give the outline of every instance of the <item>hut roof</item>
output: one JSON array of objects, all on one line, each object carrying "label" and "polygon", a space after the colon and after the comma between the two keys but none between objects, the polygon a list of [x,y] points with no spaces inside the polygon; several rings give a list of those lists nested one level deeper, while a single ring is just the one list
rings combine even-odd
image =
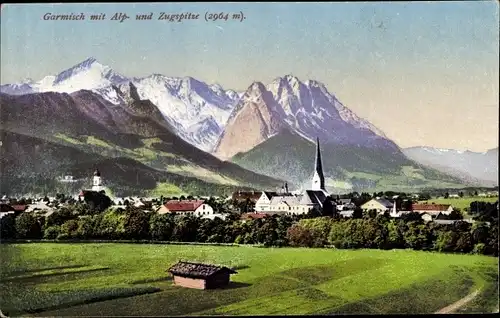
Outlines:
[{"label": "hut roof", "polygon": [[237,272],[227,267],[214,265],[198,263],[186,262],[178,262],[178,263],[169,268],[168,272],[172,273],[174,275],[187,277],[198,278],[207,278],[219,272],[224,271],[228,272],[230,274],[236,274]]}]

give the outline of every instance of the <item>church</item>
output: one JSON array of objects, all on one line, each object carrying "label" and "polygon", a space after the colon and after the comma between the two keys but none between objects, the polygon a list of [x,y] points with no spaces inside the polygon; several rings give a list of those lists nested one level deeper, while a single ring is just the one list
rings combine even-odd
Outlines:
[{"label": "church", "polygon": [[80,197],[84,196],[85,193],[92,192],[98,192],[105,191],[105,189],[103,185],[100,171],[97,168],[94,172],[92,180],[92,186],[90,190],[81,190],[80,194],[79,195]]},{"label": "church", "polygon": [[297,195],[289,193],[286,182],[281,193],[275,192],[263,191],[260,197],[255,204],[255,212],[260,213],[286,215],[305,214],[316,208],[317,209],[323,208],[323,205],[329,195],[325,187],[325,177],[324,177],[319,138],[316,139],[316,151],[313,175],[312,177],[310,189],[306,190],[302,193]]}]

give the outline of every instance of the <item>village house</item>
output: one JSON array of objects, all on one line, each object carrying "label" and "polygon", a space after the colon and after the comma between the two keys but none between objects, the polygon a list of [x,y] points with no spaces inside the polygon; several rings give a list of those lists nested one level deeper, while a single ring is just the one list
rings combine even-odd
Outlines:
[{"label": "village house", "polygon": [[27,206],[25,205],[18,205],[14,204],[12,205],[4,203],[0,203],[0,218],[1,218],[6,215],[11,214],[15,215],[16,216],[22,213],[26,210]]},{"label": "village house", "polygon": [[133,202],[133,206],[139,208],[146,210],[151,210],[152,208],[153,203],[151,199],[145,198],[139,198],[139,199]]},{"label": "village house", "polygon": [[3,195],[1,199],[0,198],[0,203],[9,204],[10,202],[9,196],[8,198],[7,195]]},{"label": "village house", "polygon": [[39,201],[32,204],[31,204],[26,208],[25,212],[30,212],[45,211],[50,214],[54,212],[54,207],[50,206],[49,203],[43,201]]},{"label": "village house", "polygon": [[343,211],[339,211],[339,215],[343,218],[352,218],[354,211],[355,210],[341,210]]},{"label": "village house", "polygon": [[411,208],[413,212],[423,213],[427,213],[431,215],[437,216],[440,213],[447,215],[448,215],[453,211],[453,207],[451,205],[447,204],[427,204],[423,203],[425,204],[412,204]]},{"label": "village house", "polygon": [[327,198],[323,191],[311,190],[306,190],[302,195],[294,195],[290,193],[263,192],[256,204],[255,209],[255,213],[260,213],[284,215],[297,215],[306,214],[314,209],[322,209],[323,205]]},{"label": "village house", "polygon": [[234,201],[243,202],[247,200],[247,199],[254,203],[256,203],[259,199],[261,195],[262,194],[258,191],[237,191],[232,193],[231,199]]},{"label": "village house", "polygon": [[276,192],[263,191],[260,196],[258,200],[256,202],[255,207],[254,209],[256,213],[262,213],[269,212],[271,211],[271,207],[270,205],[272,197],[276,196],[279,194]]},{"label": "village house", "polygon": [[191,215],[204,218],[208,218],[213,219],[216,217],[223,219],[225,219],[225,215],[214,212],[213,208],[203,200],[170,200],[161,206],[156,212],[160,214],[171,213],[175,213],[179,215]]},{"label": "village house", "polygon": [[424,220],[425,222],[429,222],[433,221],[433,217],[436,217],[432,215],[429,213],[425,212],[420,215],[423,221]]},{"label": "village house", "polygon": [[187,262],[179,262],[174,265],[168,270],[173,276],[174,284],[178,286],[200,289],[213,289],[227,286],[229,283],[231,274],[235,274],[238,272],[226,267],[206,264]]},{"label": "village house", "polygon": [[[471,219],[455,220],[439,219],[439,217],[437,217],[433,219],[433,222],[437,224],[444,225],[454,224],[458,222],[465,222],[473,224],[477,221]],[[485,222],[488,226],[490,225],[489,222]]]},{"label": "village house", "polygon": [[389,210],[393,209],[394,204],[388,200],[383,198],[374,198],[362,205],[361,204],[361,208],[363,211],[367,211],[374,210],[380,213],[383,213]]},{"label": "village house", "polygon": [[351,199],[336,199],[335,202],[337,210],[338,211],[348,210],[352,210],[357,207],[356,206],[352,201]]},{"label": "village house", "polygon": [[114,197],[116,198],[112,198],[113,203],[116,205],[120,205],[124,204],[124,198],[120,197]]},{"label": "village house", "polygon": [[69,175],[65,175],[59,178],[60,183],[61,182],[66,183],[71,183],[78,182],[79,180],[75,178],[73,177],[75,176]]}]

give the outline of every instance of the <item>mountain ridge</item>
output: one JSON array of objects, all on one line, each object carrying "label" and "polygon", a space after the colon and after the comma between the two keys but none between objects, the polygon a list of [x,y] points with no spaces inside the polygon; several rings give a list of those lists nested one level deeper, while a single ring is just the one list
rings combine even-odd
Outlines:
[{"label": "mountain ridge", "polygon": [[[286,139],[290,136],[282,137],[283,131],[292,131],[301,138],[311,141],[319,138],[323,144],[344,149],[352,161],[369,165],[355,150],[362,155],[375,154],[379,160],[386,162],[409,162],[398,145],[386,137],[382,131],[347,108],[323,84],[315,80],[302,81],[290,74],[275,78],[268,84],[256,81],[251,84],[245,92],[226,90],[219,84],[207,84],[192,77],[170,77],[158,74],[137,78],[126,78],[92,57],[54,76],[47,76],[38,82],[0,86],[0,92],[10,91],[15,97],[28,87],[32,90],[65,90],[71,93],[62,92],[61,102],[68,105],[75,102],[81,105],[82,121],[90,124],[64,122],[65,114],[57,113],[52,116],[41,115],[47,122],[40,122],[40,118],[32,119],[42,127],[36,127],[53,137],[57,124],[74,133],[69,137],[80,143],[95,130],[100,133],[103,140],[124,151],[132,146],[140,149],[143,138],[160,138],[161,142],[152,144],[151,147],[162,147],[164,155],[173,149],[171,144],[175,138],[176,147],[186,147],[191,150],[181,156],[189,162],[199,162],[203,168],[212,171],[230,168],[214,161],[216,156],[231,165],[236,154],[246,154],[274,137]],[[156,168],[173,162],[165,156],[150,163]],[[250,176],[240,172],[235,164],[231,173],[236,172],[240,181]],[[253,173],[258,173],[248,161],[242,165]],[[123,134],[130,135],[129,145],[123,144]],[[336,174],[346,176],[345,168],[340,167]],[[25,120],[17,118],[23,127],[29,125]],[[342,158],[343,165],[350,166],[349,160]],[[278,182],[274,179],[264,182],[269,185]],[[205,152],[212,153],[213,159],[208,159]],[[303,145],[302,141],[294,137],[298,144]],[[60,109],[60,105],[54,105],[54,110]],[[20,107],[29,113],[32,109]],[[381,161],[375,165],[385,165]]]},{"label": "mountain ridge", "polygon": [[[80,90],[87,90],[94,91],[113,104],[119,104],[124,101],[117,95],[115,88],[126,89],[130,81],[137,88],[139,97],[151,101],[159,110],[170,125],[175,128],[180,137],[204,151],[209,152],[221,132],[234,103],[239,97],[238,93],[232,90],[225,90],[218,84],[207,84],[190,77],[169,77],[158,74],[142,77],[136,77],[128,78],[114,71],[108,66],[102,65],[95,58],[91,57],[55,75],[49,75],[37,82],[30,81],[26,83],[4,84],[0,86],[0,92],[11,95],[21,95],[48,92],[73,93]],[[217,122],[217,125],[202,125],[203,121],[211,120]]]},{"label": "mountain ridge", "polygon": [[[388,139],[382,131],[359,117],[342,104],[334,95],[330,94],[323,84],[313,80],[302,82],[296,77],[289,75],[273,80],[268,86],[260,82],[255,82],[251,84],[239,100],[229,118],[224,130],[214,147],[213,153],[222,159],[229,159],[237,153],[247,151],[269,138],[283,127],[291,129],[311,140],[318,138],[324,141],[339,144],[361,145],[367,147],[378,147],[386,149],[395,150],[399,148],[394,142]],[[245,132],[247,143],[243,144],[237,137],[241,132]]]},{"label": "mountain ridge", "polygon": [[[29,194],[34,195],[44,195],[60,193],[77,193],[82,189],[90,188],[92,172],[98,167],[104,177],[106,188],[111,190],[111,194],[122,196],[160,194],[165,195],[196,194],[197,191],[205,195],[219,195],[233,191],[235,187],[231,185],[211,183],[192,177],[188,177],[165,171],[159,171],[133,159],[124,157],[111,158],[88,152],[69,146],[56,143],[39,138],[11,132],[4,130],[0,130],[0,134],[3,142],[0,170],[2,177],[2,194],[15,194],[21,196]],[[78,181],[73,183],[62,183],[57,180],[64,175],[72,175]],[[251,189],[248,187],[237,187],[241,189]]]},{"label": "mountain ridge", "polygon": [[[136,86],[141,99],[148,99],[156,105],[167,121],[174,128],[180,137],[206,152],[213,152],[220,139],[231,116],[245,92],[237,92],[230,89],[225,90],[220,84],[207,84],[190,76],[180,77],[169,77],[157,73],[144,77],[126,77],[116,72],[110,67],[102,64],[94,57],[90,57],[85,60],[55,75],[49,75],[37,82],[30,81],[16,84],[5,84],[0,86],[1,92],[13,95],[20,95],[28,93],[52,91],[71,93],[81,89],[95,91],[107,100],[115,104],[123,102],[112,87],[126,86],[130,81]],[[370,130],[381,137],[386,138],[383,132],[365,120],[360,118],[338,101],[334,95],[329,93],[324,84],[314,80],[307,80],[303,83],[295,76],[288,74],[274,79],[266,86],[276,100],[285,104],[281,109],[280,114],[289,115],[298,100],[304,101],[307,97],[308,92],[303,87],[323,92],[324,98],[330,99],[337,112],[338,117],[349,125],[353,125],[357,128]],[[306,126],[311,124],[307,118],[309,109],[304,109],[298,117],[298,121],[303,121]],[[310,135],[314,132],[306,130],[301,132]],[[324,130],[321,137],[327,137]],[[315,115],[321,115],[321,111]],[[207,121],[212,124],[206,125]]]},{"label": "mountain ridge", "polygon": [[[418,189],[446,187],[451,188],[460,188],[464,186],[463,181],[457,178],[419,164],[409,159],[399,151],[389,154],[386,149],[334,144],[320,141],[325,179],[327,191],[334,192],[365,191],[403,191],[412,192]],[[288,181],[291,184],[306,189],[310,187],[314,167],[315,143],[291,130],[286,128],[247,152],[239,152],[230,159],[244,168]]]},{"label": "mountain ridge", "polygon": [[103,154],[107,157],[117,158],[122,156],[142,161],[154,169],[173,171],[186,177],[194,176],[206,181],[230,183],[236,186],[274,187],[280,185],[281,181],[257,174],[239,167],[233,163],[223,162],[211,155],[195,147],[176,135],[162,117],[158,118],[157,108],[147,100],[139,100],[129,97],[127,104],[115,105],[107,101],[93,91],[81,90],[71,94],[50,92],[15,96],[0,93],[0,102],[2,109],[0,116],[3,129],[15,133],[42,138],[51,142],[60,143],[86,152]]},{"label": "mountain ridge", "polygon": [[429,167],[442,171],[447,171],[455,175],[463,174],[472,178],[479,180],[478,182],[486,182],[489,184],[498,184],[498,148],[493,148],[484,152],[462,151],[458,150],[428,147],[410,147],[402,149],[406,156],[413,160]]}]

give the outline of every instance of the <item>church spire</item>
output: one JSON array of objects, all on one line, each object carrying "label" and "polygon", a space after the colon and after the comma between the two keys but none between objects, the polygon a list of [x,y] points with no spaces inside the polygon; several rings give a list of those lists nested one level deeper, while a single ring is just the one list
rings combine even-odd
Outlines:
[{"label": "church spire", "polygon": [[312,190],[325,190],[325,179],[324,177],[322,164],[321,153],[319,142],[319,138],[317,138],[316,143],[316,150],[315,165],[313,177],[312,182]]}]

